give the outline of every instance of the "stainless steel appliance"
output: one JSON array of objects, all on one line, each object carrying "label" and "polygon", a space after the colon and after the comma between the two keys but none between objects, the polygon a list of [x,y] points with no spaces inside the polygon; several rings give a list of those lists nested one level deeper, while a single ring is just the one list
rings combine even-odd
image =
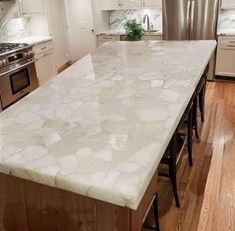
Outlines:
[{"label": "stainless steel appliance", "polygon": [[32,50],[32,47],[26,44],[12,43],[1,43],[0,46],[0,87],[1,105],[3,109],[4,109],[10,105],[34,90],[38,87],[38,82],[36,74],[34,54]]},{"label": "stainless steel appliance", "polygon": [[[218,16],[219,6],[220,0],[163,0],[163,38],[166,40],[212,40],[216,39],[217,22]],[[214,76],[215,55],[210,64],[209,79],[212,79]]]}]

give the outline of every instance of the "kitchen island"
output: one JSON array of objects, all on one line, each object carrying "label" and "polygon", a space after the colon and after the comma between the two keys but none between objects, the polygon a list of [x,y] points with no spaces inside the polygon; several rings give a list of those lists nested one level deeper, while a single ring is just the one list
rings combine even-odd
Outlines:
[{"label": "kitchen island", "polygon": [[7,230],[16,230],[5,227],[14,225],[22,230],[48,230],[80,230],[115,230],[139,230],[141,223],[156,190],[156,173],[158,165],[212,55],[216,45],[216,41],[182,41],[180,42],[115,42],[107,43],[91,54],[86,56],[51,81],[0,114],[1,143],[0,162],[0,201],[0,224]]}]

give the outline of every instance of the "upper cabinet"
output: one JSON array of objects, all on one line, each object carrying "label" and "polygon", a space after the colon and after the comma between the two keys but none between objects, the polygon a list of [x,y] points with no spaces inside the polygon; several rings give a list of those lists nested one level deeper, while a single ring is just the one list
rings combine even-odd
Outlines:
[{"label": "upper cabinet", "polygon": [[40,15],[44,14],[44,0],[19,0],[19,6],[21,15],[24,16]]},{"label": "upper cabinet", "polygon": [[162,0],[142,0],[143,7],[154,7],[161,8],[162,6]]},{"label": "upper cabinet", "polygon": [[142,0],[122,0],[121,2],[120,0],[121,7],[124,8],[130,9],[131,8],[138,8],[142,6]]},{"label": "upper cabinet", "polygon": [[120,9],[121,5],[121,4],[120,0],[100,0],[101,2],[101,9],[104,10],[109,10]]},{"label": "upper cabinet", "polygon": [[162,0],[100,0],[101,2],[101,10],[110,10],[127,9],[138,9],[144,7],[153,7],[160,8],[162,5]]},{"label": "upper cabinet", "polygon": [[235,9],[235,0],[222,0],[221,7],[223,9]]}]

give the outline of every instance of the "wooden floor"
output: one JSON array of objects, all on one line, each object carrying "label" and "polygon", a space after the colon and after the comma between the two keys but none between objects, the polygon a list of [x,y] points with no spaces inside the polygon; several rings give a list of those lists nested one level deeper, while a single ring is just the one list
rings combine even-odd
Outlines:
[{"label": "wooden floor", "polygon": [[168,178],[160,178],[159,183],[159,201],[160,225],[161,231],[220,231],[235,230],[235,83],[210,82],[208,84],[206,100],[206,116],[204,124],[200,127],[201,133],[201,143],[194,143],[194,152],[193,156],[194,166],[190,168],[188,162],[186,153],[183,158],[177,173],[179,194],[180,196],[181,208],[177,209],[175,206],[170,183]]}]

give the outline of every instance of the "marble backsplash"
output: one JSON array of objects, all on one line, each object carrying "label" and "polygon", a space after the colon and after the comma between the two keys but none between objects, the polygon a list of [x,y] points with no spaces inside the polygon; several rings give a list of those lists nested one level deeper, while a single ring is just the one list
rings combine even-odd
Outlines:
[{"label": "marble backsplash", "polygon": [[124,31],[124,25],[127,20],[131,19],[135,19],[140,23],[142,24],[144,28],[146,28],[143,22],[144,15],[148,14],[150,18],[150,25],[152,24],[154,29],[161,31],[162,31],[162,10],[160,9],[147,9],[141,10],[143,9],[139,10],[125,10],[111,11],[109,16],[110,24],[110,30],[113,31]]},{"label": "marble backsplash", "polygon": [[31,35],[30,23],[30,19],[28,18],[18,18],[18,6],[16,1],[7,1],[3,2],[0,2],[0,42],[4,42],[10,40]]},{"label": "marble backsplash", "polygon": [[219,31],[224,30],[235,30],[235,10],[221,10],[220,15],[218,26],[218,29]]}]

